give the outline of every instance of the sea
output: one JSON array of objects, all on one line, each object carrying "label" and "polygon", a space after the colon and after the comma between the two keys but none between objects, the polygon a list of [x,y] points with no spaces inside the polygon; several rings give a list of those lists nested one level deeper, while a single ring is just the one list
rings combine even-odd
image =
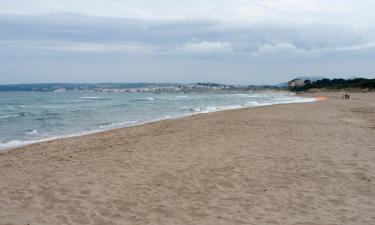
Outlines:
[{"label": "sea", "polygon": [[224,110],[248,107],[254,107],[278,104],[312,102],[315,98],[304,98],[285,92],[268,92],[215,94],[211,93],[134,93],[112,93],[72,92],[59,93],[49,92],[0,92],[0,149],[6,149],[58,138],[75,136],[103,131],[116,128],[133,126],[155,121],[182,117],[200,113],[207,113]]}]

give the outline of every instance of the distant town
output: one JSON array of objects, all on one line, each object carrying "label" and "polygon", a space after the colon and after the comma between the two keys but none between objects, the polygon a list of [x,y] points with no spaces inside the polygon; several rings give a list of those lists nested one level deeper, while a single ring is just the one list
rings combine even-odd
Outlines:
[{"label": "distant town", "polygon": [[188,93],[211,92],[215,93],[232,92],[242,92],[266,90],[275,91],[293,91],[297,92],[304,91],[322,89],[352,89],[375,90],[375,79],[358,78],[348,79],[330,79],[319,77],[299,77],[288,82],[275,85],[231,85],[205,82],[199,83],[184,84],[166,83],[99,83],[95,84],[87,83],[57,83],[35,84],[24,84],[0,85],[0,91],[26,91],[49,92],[61,93],[70,91],[89,92],[114,93]]},{"label": "distant town", "polygon": [[231,85],[212,83],[175,84],[167,83],[112,83],[90,84],[73,84],[69,83],[65,84],[59,83],[49,84],[27,84],[5,85],[0,85],[0,91],[27,91],[50,92],[63,93],[61,92],[74,91],[96,92],[109,93],[183,93],[206,92],[239,92],[251,90],[272,89],[283,89],[286,87],[268,86],[242,85]]}]

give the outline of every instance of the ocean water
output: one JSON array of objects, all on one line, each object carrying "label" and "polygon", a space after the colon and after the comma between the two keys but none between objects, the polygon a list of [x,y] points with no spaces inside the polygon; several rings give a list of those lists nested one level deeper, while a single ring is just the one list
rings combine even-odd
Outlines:
[{"label": "ocean water", "polygon": [[80,92],[52,93],[36,92],[0,92],[0,149],[4,149],[56,138],[72,136],[145,123],[164,119],[181,117],[198,113],[205,113],[222,110],[246,107],[253,107],[266,105],[292,103],[309,102],[316,99],[298,97],[287,93],[275,93],[271,92],[265,93],[233,94],[185,94],[177,93],[173,94],[167,93],[160,94],[148,93],[123,93],[119,94]]}]

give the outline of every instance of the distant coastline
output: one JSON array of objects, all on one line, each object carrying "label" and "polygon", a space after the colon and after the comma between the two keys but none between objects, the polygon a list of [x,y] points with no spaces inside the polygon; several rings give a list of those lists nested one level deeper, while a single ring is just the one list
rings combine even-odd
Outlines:
[{"label": "distant coastline", "polygon": [[0,85],[0,92],[11,91],[27,91],[50,92],[82,91],[94,92],[113,93],[181,93],[204,92],[240,92],[252,90],[282,90],[287,91],[287,87],[281,87],[269,85],[233,85],[203,82],[201,83],[189,83],[185,84],[171,83],[53,83],[31,84],[16,84]]},{"label": "distant coastline", "polygon": [[108,83],[46,83],[24,84],[0,84],[0,92],[9,92],[13,91],[26,92],[32,91],[39,92],[54,92],[58,93],[72,91],[106,93],[201,93],[203,92],[218,93],[260,91],[270,90],[271,91],[289,91],[293,92],[316,91],[333,91],[337,90],[366,91],[375,91],[375,79],[360,78],[346,79],[339,78],[331,79],[320,77],[298,77],[287,82],[274,85],[245,85],[247,84],[233,85],[207,82],[187,83]]}]

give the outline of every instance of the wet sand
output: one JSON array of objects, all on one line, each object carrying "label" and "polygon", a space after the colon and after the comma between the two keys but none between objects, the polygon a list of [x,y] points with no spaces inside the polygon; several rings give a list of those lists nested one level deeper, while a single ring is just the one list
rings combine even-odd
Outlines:
[{"label": "wet sand", "polygon": [[375,224],[375,93],[353,93],[349,101],[342,99],[342,93],[319,93],[314,96],[328,96],[328,100],[311,103],[280,105],[234,110],[198,115],[109,131],[85,136],[56,140],[31,145],[9,151],[0,152],[0,225],[46,224],[50,225],[71,224],[125,225],[130,224],[200,224],[204,225],[219,224],[279,224],[283,225],[294,224],[328,225],[335,224]]}]

